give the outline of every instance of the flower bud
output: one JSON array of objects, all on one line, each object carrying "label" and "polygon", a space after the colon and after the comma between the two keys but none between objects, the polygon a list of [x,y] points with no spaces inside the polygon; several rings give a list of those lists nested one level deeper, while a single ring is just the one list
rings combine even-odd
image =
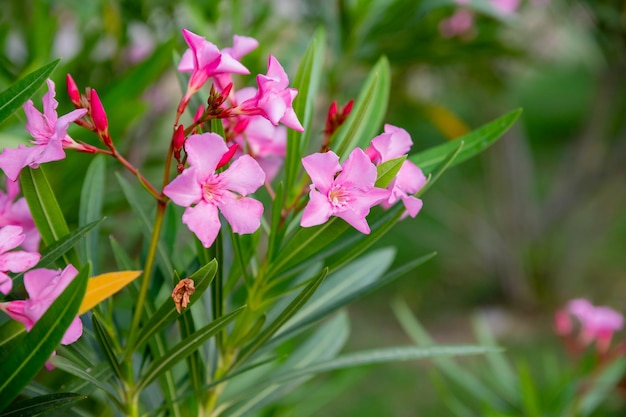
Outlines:
[{"label": "flower bud", "polygon": [[67,91],[70,99],[76,108],[82,108],[81,97],[77,86],[70,74],[66,74]]},{"label": "flower bud", "polygon": [[91,89],[90,94],[91,111],[91,115],[94,125],[99,132],[107,132],[108,128],[108,122],[106,114],[102,104],[95,89]]},{"label": "flower bud", "polygon": [[224,166],[229,163],[238,148],[238,145],[239,144],[235,143],[229,147],[227,152],[223,154],[222,158],[220,160],[217,165],[216,169],[218,169]]}]

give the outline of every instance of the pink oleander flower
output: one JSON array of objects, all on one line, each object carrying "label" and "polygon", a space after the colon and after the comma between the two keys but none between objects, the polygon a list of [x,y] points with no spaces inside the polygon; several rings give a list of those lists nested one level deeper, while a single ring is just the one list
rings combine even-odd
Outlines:
[{"label": "pink oleander flower", "polygon": [[19,183],[6,178],[6,194],[0,189],[0,227],[11,225],[22,227],[25,238],[21,244],[24,250],[31,252],[37,252],[39,247],[40,235],[35,226],[30,210],[24,197],[16,199],[20,192]]},{"label": "pink oleander flower", "polygon": [[229,168],[219,173],[215,173],[218,163],[229,150],[224,141],[218,134],[207,133],[199,135],[191,135],[185,143],[185,149],[190,166],[164,188],[164,193],[176,204],[187,208],[181,219],[206,247],[211,247],[220,229],[219,210],[231,226],[234,233],[247,234],[255,232],[260,226],[260,220],[263,213],[263,203],[246,196],[257,190],[265,182],[265,174],[256,161],[248,155],[244,155],[232,162]]},{"label": "pink oleander flower", "polygon": [[520,0],[491,0],[492,6],[500,13],[504,15],[509,15],[515,13],[519,6],[521,2]]},{"label": "pink oleander flower", "polygon": [[182,72],[191,72],[186,93],[183,102],[188,102],[189,98],[203,86],[210,77],[217,75],[226,73],[249,74],[249,71],[236,59],[232,57],[229,53],[219,50],[215,45],[204,38],[183,28],[182,33],[189,47],[184,53],[177,69]]},{"label": "pink oleander flower", "polygon": [[87,109],[78,109],[58,118],[56,110],[58,103],[55,99],[55,86],[53,80],[47,79],[48,91],[43,97],[43,114],[38,111],[30,99],[23,107],[27,118],[26,129],[34,139],[33,146],[29,147],[20,144],[17,149],[5,148],[0,157],[0,167],[9,179],[15,181],[23,167],[29,166],[36,169],[41,163],[65,159],[64,149],[71,148],[79,150],[84,150],[83,146],[72,139],[67,133],[69,125],[86,114]]},{"label": "pink oleander flower", "polygon": [[369,234],[370,229],[366,219],[371,207],[388,198],[390,191],[374,187],[377,177],[377,171],[375,166],[361,148],[355,148],[344,163],[342,167],[339,163],[339,158],[334,152],[316,153],[302,158],[302,164],[313,182],[310,186],[309,201],[304,210],[301,221],[301,227],[309,227],[325,223],[332,215],[341,218],[362,233]]},{"label": "pink oleander flower", "polygon": [[[460,8],[455,11],[453,15],[441,21],[439,25],[439,30],[442,36],[446,38],[451,38],[457,36],[471,36],[474,25],[474,13],[470,10],[466,8]],[[464,4],[459,2],[458,2],[460,4]]]},{"label": "pink oleander flower", "polygon": [[[235,35],[233,37],[233,46],[229,48],[223,48],[221,53],[227,54],[236,60],[239,61],[246,55],[258,47],[259,43],[255,38],[243,36]],[[214,76],[216,88],[221,93],[223,93],[227,86],[233,83],[232,76],[230,73],[222,73]]]},{"label": "pink oleander flower", "polygon": [[41,256],[39,253],[23,251],[9,251],[21,245],[25,238],[23,233],[23,229],[18,226],[8,225],[0,228],[0,292],[7,294],[12,290],[12,280],[5,272],[23,272],[35,266],[38,262]]},{"label": "pink oleander flower", "polygon": [[239,105],[238,110],[240,114],[251,115],[261,115],[269,120],[275,127],[279,122],[297,131],[304,131],[292,107],[292,103],[297,94],[297,90],[293,88],[287,88],[289,81],[286,73],[281,65],[276,58],[270,55],[268,65],[267,75],[257,75],[257,79],[258,89],[255,95]]},{"label": "pink oleander flower", "polygon": [[[24,285],[29,297],[27,300],[18,300],[0,303],[0,309],[13,319],[19,321],[25,325],[27,331],[30,331],[35,324],[43,315],[50,306],[65,289],[76,276],[78,272],[72,265],[68,265],[65,269],[53,270],[41,268],[29,271],[24,274]],[[75,342],[82,334],[82,322],[78,316],[73,321],[61,340],[61,344],[66,345]]]},{"label": "pink oleander flower", "polygon": [[279,171],[286,153],[287,132],[285,126],[274,126],[266,119],[260,116],[251,116],[246,119],[246,125],[244,130],[233,139],[239,145],[240,155],[245,152],[254,158],[259,164],[265,173],[266,181],[272,181]]},{"label": "pink oleander flower", "polygon": [[[615,310],[605,306],[594,306],[587,300],[582,298],[569,301],[566,307],[567,312],[573,316],[579,321],[581,326],[580,341],[585,347],[595,341],[597,348],[600,352],[605,352],[609,349],[612,337],[615,332],[621,330],[624,325],[624,318],[622,314]],[[562,327],[556,330],[566,331],[567,327],[562,317],[556,316],[562,323],[556,323]]]},{"label": "pink oleander flower", "polygon": [[[405,160],[395,178],[388,187],[391,192],[388,198],[380,204],[385,208],[389,208],[398,201],[402,201],[406,210],[402,217],[403,218],[407,216],[415,217],[421,209],[423,204],[422,201],[414,196],[426,183],[426,178],[419,167],[417,167],[412,161]],[[386,124],[384,127],[384,133],[372,139],[370,147],[365,152],[376,165],[408,154],[412,144],[412,139],[406,130],[392,125]]]}]

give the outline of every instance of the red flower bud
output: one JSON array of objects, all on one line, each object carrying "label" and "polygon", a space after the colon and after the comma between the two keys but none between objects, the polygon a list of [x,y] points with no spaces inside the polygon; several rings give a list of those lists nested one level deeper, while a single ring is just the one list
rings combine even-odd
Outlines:
[{"label": "red flower bud", "polygon": [[222,157],[218,163],[216,169],[218,169],[228,164],[234,155],[234,154],[238,148],[238,144],[234,142],[234,144],[230,146],[228,150]]},{"label": "red flower bud", "polygon": [[74,105],[78,108],[82,108],[81,97],[77,86],[70,74],[66,74],[67,91],[70,99]]},{"label": "red flower bud", "polygon": [[95,89],[91,89],[90,93],[91,115],[94,125],[99,132],[107,132],[108,128],[108,122],[106,114],[102,104]]},{"label": "red flower bud", "polygon": [[184,126],[180,123],[174,133],[172,140],[172,146],[175,153],[181,151],[184,145],[185,139]]}]

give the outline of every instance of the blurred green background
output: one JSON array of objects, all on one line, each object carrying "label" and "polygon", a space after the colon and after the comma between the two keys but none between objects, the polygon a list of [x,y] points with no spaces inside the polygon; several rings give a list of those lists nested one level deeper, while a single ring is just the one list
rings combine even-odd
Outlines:
[{"label": "blurred green background", "polygon": [[[88,85],[97,89],[108,112],[112,136],[121,150],[151,178],[156,178],[170,138],[175,108],[181,94],[175,76],[175,56],[186,48],[180,32],[184,26],[222,47],[231,46],[233,33],[258,38],[260,47],[242,60],[252,73],[265,73],[267,55],[276,55],[292,78],[304,49],[318,27],[325,27],[329,42],[315,128],[322,132],[326,109],[332,100],[344,103],[356,96],[369,69],[382,54],[389,58],[392,70],[392,88],[386,122],[408,129],[414,141],[414,152],[451,140],[515,108],[524,108],[521,118],[503,139],[481,156],[452,169],[425,195],[423,212],[415,219],[403,221],[377,245],[397,247],[397,264],[436,250],[438,256],[412,273],[351,307],[352,333],[348,346],[363,348],[409,343],[389,305],[401,297],[439,343],[474,343],[469,317],[480,314],[512,358],[522,358],[530,364],[541,362],[543,352],[562,352],[551,326],[552,312],[568,299],[583,296],[625,312],[626,274],[626,2],[609,0],[522,2],[515,14],[496,14],[486,0],[469,5],[474,21],[471,29],[452,37],[443,36],[440,25],[460,8],[453,1],[385,0],[182,1],[150,0],[4,0],[0,9],[0,90],[21,76],[59,56],[63,60],[54,75],[61,112],[72,109],[64,90],[66,73],[71,73],[81,89]],[[285,401],[265,411],[265,415],[382,416],[449,415],[442,378],[431,363],[388,365],[330,374],[292,393]],[[69,222],[77,223],[77,213],[71,210],[78,198],[89,157],[72,154],[53,178]],[[129,247],[140,245],[139,235],[122,227],[126,208],[115,181],[109,181],[110,197],[104,210],[118,220],[105,222],[100,232],[103,237],[111,234]],[[1,126],[0,146],[14,146],[27,140],[23,115],[19,113]],[[76,138],[89,142],[94,139],[77,129],[69,132]],[[481,358],[463,360],[480,374]],[[620,401],[608,408],[617,416],[626,409]],[[109,164],[111,176],[117,168]]]}]

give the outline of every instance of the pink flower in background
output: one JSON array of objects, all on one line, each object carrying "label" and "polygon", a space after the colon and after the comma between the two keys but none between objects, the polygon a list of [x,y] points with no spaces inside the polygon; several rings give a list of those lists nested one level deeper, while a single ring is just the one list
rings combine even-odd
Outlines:
[{"label": "pink flower in background", "polygon": [[491,0],[491,3],[494,8],[497,11],[502,14],[507,15],[515,13],[519,6],[521,2],[520,0]]},{"label": "pink flower in background", "polygon": [[221,136],[213,133],[207,133],[200,135],[191,135],[184,144],[190,166],[164,188],[164,194],[178,205],[186,207],[182,220],[207,248],[212,245],[220,229],[219,210],[231,226],[234,233],[247,234],[255,232],[260,226],[260,220],[263,213],[263,203],[246,196],[259,188],[265,182],[265,174],[256,161],[248,155],[243,155],[236,160],[222,173],[214,173],[222,157],[229,151]]},{"label": "pink flower in background", "polygon": [[276,176],[282,165],[286,152],[286,148],[287,132],[285,126],[274,126],[266,119],[260,116],[249,116],[245,129],[238,135],[234,139],[238,145],[241,153],[246,152],[256,160],[265,173],[266,181],[271,181]]},{"label": "pink flower in background", "polygon": [[339,157],[331,151],[324,153],[316,153],[302,158],[302,163],[312,182],[309,195],[310,199],[304,210],[301,221],[301,227],[309,227],[325,223],[332,216],[340,217],[359,231],[366,234],[370,234],[370,229],[366,219],[371,207],[389,197],[390,191],[374,187],[377,177],[377,171],[375,166],[361,148],[355,148],[342,166],[339,162]]},{"label": "pink flower in background", "polygon": [[[72,265],[68,265],[64,270],[37,269],[29,271],[24,274],[24,285],[30,299],[25,300],[18,300],[0,303],[0,309],[10,316],[13,319],[22,322],[25,326],[27,331],[30,331],[37,321],[42,317],[45,312],[76,276],[78,272]],[[62,338],[61,343],[65,345],[75,342],[82,334],[82,323],[79,317],[76,317]]]},{"label": "pink flower in background", "polygon": [[569,312],[580,321],[582,327],[581,338],[584,343],[592,343],[595,339],[599,350],[606,351],[610,344],[614,332],[621,330],[624,325],[624,318],[622,314],[608,307],[602,306],[594,306],[585,299],[577,299],[569,302],[568,307]]},{"label": "pink flower in background", "polygon": [[178,66],[178,70],[182,72],[191,72],[186,94],[183,100],[186,103],[192,95],[202,87],[210,77],[217,75],[226,73],[249,74],[249,70],[243,66],[240,62],[229,54],[219,50],[215,45],[204,38],[185,29],[182,29],[183,35],[189,47],[184,53]]},{"label": "pink flower in background", "polygon": [[[416,193],[426,184],[426,178],[420,168],[416,166],[412,161],[405,160],[396,176],[388,188],[391,192],[388,198],[380,204],[385,208],[389,208],[398,201],[402,201],[406,210],[402,218],[408,216],[415,217],[421,209],[423,204],[421,200],[412,195]],[[392,125],[386,124],[384,127],[384,133],[372,139],[370,147],[366,151],[366,153],[374,163],[379,164],[402,156],[407,155],[412,145],[412,139],[406,130]]]},{"label": "pink flower in background", "polygon": [[605,306],[594,306],[588,300],[580,298],[580,299],[571,300],[567,305],[565,310],[558,310],[555,316],[556,332],[562,335],[567,335],[572,331],[573,327],[571,323],[564,316],[568,314],[576,318],[580,324],[581,328],[579,339],[583,346],[587,346],[595,341],[598,351],[604,353],[609,349],[613,334],[623,328],[624,324],[624,318],[622,314],[615,310]]},{"label": "pink flower in background", "polygon": [[22,169],[27,166],[35,169],[42,163],[64,159],[65,154],[63,149],[70,148],[81,150],[83,146],[73,140],[67,133],[69,125],[86,114],[88,109],[78,109],[58,118],[56,110],[58,103],[55,99],[55,86],[53,80],[47,79],[48,92],[42,97],[44,112],[40,113],[34,106],[31,99],[23,106],[27,118],[26,129],[34,139],[34,146],[28,147],[20,144],[17,149],[5,148],[0,157],[0,167],[11,181],[15,181]]},{"label": "pink flower in background", "polygon": [[20,226],[23,230],[25,237],[22,243],[22,247],[27,251],[32,252],[37,252],[40,240],[40,234],[36,228],[29,208],[24,197],[15,200],[19,194],[20,190],[18,182],[6,178],[6,194],[0,189],[0,227],[11,225]]},{"label": "pink flower in background", "polygon": [[[475,17],[473,12],[466,8],[460,8],[455,11],[453,15],[448,18],[441,21],[439,25],[439,30],[442,36],[446,38],[450,38],[457,36],[469,35],[474,27],[474,21]],[[456,3],[463,4],[458,2]]]},{"label": "pink flower in background", "polygon": [[292,107],[292,103],[297,94],[297,90],[293,88],[287,88],[289,81],[286,73],[281,65],[276,58],[270,55],[268,65],[268,70],[266,75],[257,75],[258,90],[254,96],[246,100],[238,106],[240,114],[253,115],[260,115],[268,119],[275,127],[279,122],[297,131],[304,131]]}]

